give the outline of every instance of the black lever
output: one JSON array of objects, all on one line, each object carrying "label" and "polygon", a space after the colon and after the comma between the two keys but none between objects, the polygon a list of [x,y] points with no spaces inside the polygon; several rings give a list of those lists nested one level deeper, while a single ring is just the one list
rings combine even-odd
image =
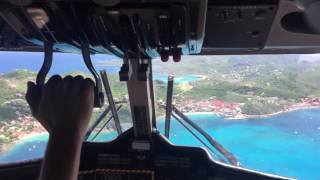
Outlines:
[{"label": "black lever", "polygon": [[99,75],[96,71],[93,66],[92,61],[90,57],[90,53],[89,46],[87,43],[82,43],[82,53],[84,61],[87,67],[93,76],[95,80],[95,85],[94,90],[95,92],[94,107],[102,107],[104,103],[104,94],[102,90],[102,86],[101,79]]},{"label": "black lever", "polygon": [[[92,74],[95,80],[95,85],[94,90],[95,96],[94,103],[94,107],[102,107],[104,103],[104,95],[102,89],[102,85],[101,80],[98,74],[94,68],[91,61],[89,47],[88,45],[82,45],[82,53],[84,61],[87,67]],[[43,64],[36,78],[36,83],[39,88],[42,88],[45,83],[46,77],[52,65],[53,51],[53,44],[50,42],[45,42],[44,45],[44,54],[45,52],[44,60]]]},{"label": "black lever", "polygon": [[37,86],[41,88],[45,84],[45,80],[48,73],[50,69],[52,64],[53,52],[53,44],[49,42],[45,42],[44,45],[44,54],[45,52],[44,60],[43,64],[38,74],[37,73],[36,82]]}]

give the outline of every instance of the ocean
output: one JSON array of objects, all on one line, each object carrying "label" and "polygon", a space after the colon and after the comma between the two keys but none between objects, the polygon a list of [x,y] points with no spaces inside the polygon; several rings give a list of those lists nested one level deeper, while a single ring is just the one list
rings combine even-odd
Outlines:
[{"label": "ocean", "polygon": [[[25,69],[37,72],[39,71],[42,65],[44,56],[43,53],[33,52],[0,52],[0,74],[7,73],[20,69]],[[84,63],[81,54],[54,53],[52,66],[49,72],[49,75],[58,74],[62,75],[66,75],[72,72],[77,72],[81,71],[86,73],[90,73]],[[94,65],[97,71],[104,69],[109,73],[113,74],[117,74],[120,70],[121,60],[114,56],[108,55],[102,55],[91,55],[93,65]],[[189,74],[191,75],[181,76],[175,77],[175,83],[179,84],[184,83],[195,81],[202,79],[202,77],[197,75]],[[153,76],[154,80],[162,81],[167,83],[168,75],[162,74],[155,72]],[[108,65],[109,60],[119,60],[119,63]]]},{"label": "ocean", "polygon": [[[6,73],[11,72],[17,69],[25,69],[37,72],[39,71],[41,67],[43,62],[44,54],[36,52],[0,52],[0,73]],[[53,59],[53,63],[49,74],[60,74],[64,75],[70,72],[77,72],[81,71],[89,73],[89,71],[86,67],[83,61],[81,54],[56,53],[54,53]],[[113,56],[107,55],[94,55],[90,57],[97,70],[106,69],[110,73],[117,73],[121,67],[118,66],[96,66],[100,62],[104,62],[118,58]]]},{"label": "ocean", "polygon": [[[310,180],[319,180],[320,176],[318,172],[320,168],[320,109],[304,109],[265,118],[248,119],[238,120],[230,120],[210,114],[199,114],[189,115],[190,118],[237,157],[243,167],[255,170],[299,179]],[[43,156],[48,135],[41,135],[22,140],[5,154],[0,157],[0,163],[30,159]],[[172,122],[170,136],[170,141],[176,145],[202,146],[190,133],[174,120]],[[110,132],[99,135],[97,141],[108,141],[116,138],[116,132]],[[158,129],[163,133],[164,126],[163,119],[159,119],[158,124]]]},{"label": "ocean", "polygon": [[[318,172],[320,168],[320,109],[304,109],[265,118],[258,118],[247,120],[230,120],[210,114],[205,114],[189,115],[190,118],[224,146],[238,158],[242,167],[269,173],[307,180],[319,180],[320,176]],[[0,163],[4,163],[42,157],[46,146],[46,142],[48,135],[44,134],[23,139],[10,149],[7,153],[0,155]],[[30,53],[0,52],[0,74],[14,71],[16,69],[27,69],[37,72],[41,67],[43,59],[43,53]],[[54,59],[51,74],[68,74],[69,72],[80,71],[88,72],[82,60],[81,55],[67,54],[56,53]],[[170,140],[173,143],[178,145],[203,146],[179,124],[173,120],[171,127]],[[111,60],[116,57],[104,55],[91,56],[94,64]],[[108,133],[103,133],[96,139],[100,141],[106,141],[116,138],[116,132],[110,132]],[[97,69],[105,68],[110,73],[117,73],[120,66],[110,65],[103,66],[98,66]],[[197,80],[194,76],[187,76],[185,77],[176,77],[181,83]],[[166,76],[155,74],[155,80],[166,81]],[[159,119],[158,124],[159,131],[163,131],[164,127],[163,120]]]}]

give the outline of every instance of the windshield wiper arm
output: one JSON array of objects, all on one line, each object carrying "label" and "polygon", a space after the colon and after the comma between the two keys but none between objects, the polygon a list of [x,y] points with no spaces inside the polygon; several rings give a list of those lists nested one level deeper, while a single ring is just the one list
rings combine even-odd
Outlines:
[{"label": "windshield wiper arm", "polygon": [[178,115],[181,119],[192,127],[196,130],[202,135],[203,135],[208,142],[231,163],[232,165],[239,166],[239,163],[236,157],[230,152],[226,149],[219,143],[215,140],[207,133],[200,127],[186,116],[181,112],[174,106],[172,106],[172,109],[174,113]]},{"label": "windshield wiper arm", "polygon": [[99,116],[87,131],[87,132],[84,139],[87,141],[89,137],[93,131],[100,123],[107,114],[109,114],[111,108],[110,107],[109,105]]},{"label": "windshield wiper arm", "polygon": [[[221,160],[220,156],[219,156],[200,139],[197,135],[193,133],[191,129],[186,126],[180,121],[182,120],[193,128],[201,134],[210,144],[212,146],[221,154],[227,159],[230,164],[237,166],[239,166],[239,163],[236,157],[231,153],[215,140],[201,128],[195,123],[192,121],[175,107],[172,103],[174,76],[169,74],[167,88],[167,93],[166,106],[162,105],[159,106],[166,108],[165,127],[165,135],[169,140],[170,128],[170,120],[171,116],[172,116],[200,141],[204,146],[208,148],[209,151],[213,152],[213,154],[219,158],[217,159],[221,161]],[[224,160],[221,162],[225,162]],[[174,113],[171,112],[173,111]]]},{"label": "windshield wiper arm", "polygon": [[193,132],[191,128],[189,128],[186,124],[185,125],[179,117],[176,116],[178,115],[172,114],[172,118],[173,116],[177,121],[178,122],[186,129],[200,142],[220,161],[226,163],[227,163],[221,156],[214,151],[213,152],[212,148],[207,145],[198,135]]},{"label": "windshield wiper arm", "polygon": [[112,115],[110,121],[113,117],[115,123],[116,129],[118,133],[118,135],[122,133],[121,125],[119,119],[117,112],[118,112],[117,107],[116,109],[116,104],[127,103],[127,101],[121,101],[115,102],[113,98],[107,75],[106,71],[104,70],[103,70],[99,73],[101,73],[101,78],[104,86],[105,92],[107,96],[109,104],[109,105],[100,115],[95,121],[92,125],[87,131],[86,135],[85,136],[85,140],[88,140],[89,137],[93,131],[100,123],[107,114],[111,111]]},{"label": "windshield wiper arm", "polygon": [[107,98],[108,98],[109,106],[111,110],[112,115],[114,120],[116,129],[118,133],[119,136],[122,132],[121,126],[117,112],[116,107],[112,94],[108,79],[107,74],[105,70],[103,70],[101,71],[100,72],[102,80],[105,90]]},{"label": "windshield wiper arm", "polygon": [[[102,131],[111,120],[113,118],[112,114],[107,121],[105,123],[93,137],[91,140],[92,141],[96,140],[95,139]],[[122,107],[122,105],[118,105],[120,106],[116,109],[117,111],[118,112]]]},{"label": "windshield wiper arm", "polygon": [[165,125],[165,135],[169,140],[170,130],[170,120],[172,112],[172,104],[173,88],[174,77],[173,75],[169,75],[168,77],[167,92],[166,103],[165,110],[166,108]]}]

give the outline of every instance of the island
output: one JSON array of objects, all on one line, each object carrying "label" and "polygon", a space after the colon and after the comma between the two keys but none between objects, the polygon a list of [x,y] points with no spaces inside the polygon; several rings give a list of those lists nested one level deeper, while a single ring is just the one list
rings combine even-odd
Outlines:
[{"label": "island", "polygon": [[[183,58],[182,63],[163,63],[158,60],[154,61],[154,73],[164,75],[174,74],[177,79],[191,74],[201,78],[189,78],[191,81],[177,81],[174,86],[173,104],[184,113],[198,113],[200,112],[211,113],[233,120],[237,120],[266,117],[276,115],[287,112],[307,108],[316,108],[320,107],[320,61],[311,61],[302,58],[298,55],[265,55],[253,56],[250,55],[246,56],[199,56]],[[7,151],[10,147],[24,137],[40,134],[46,132],[38,122],[31,116],[29,108],[24,98],[26,90],[26,82],[35,80],[36,73],[28,70],[17,70],[8,73],[0,74],[0,153]],[[154,86],[156,105],[156,113],[157,117],[164,116],[165,110],[158,105],[163,104],[166,100],[166,81],[163,79],[155,79]],[[127,91],[125,82],[119,82],[118,74],[109,74],[109,78],[111,89],[116,100],[127,99]],[[131,123],[131,113],[128,105],[125,103],[119,113],[121,123]],[[112,61],[100,62],[100,67],[104,64],[109,64],[120,67],[122,61]],[[90,124],[99,116],[103,109],[95,109]],[[114,129],[114,125],[111,122],[106,129],[110,130]],[[91,76],[82,72],[73,72],[74,75],[79,74]]]}]

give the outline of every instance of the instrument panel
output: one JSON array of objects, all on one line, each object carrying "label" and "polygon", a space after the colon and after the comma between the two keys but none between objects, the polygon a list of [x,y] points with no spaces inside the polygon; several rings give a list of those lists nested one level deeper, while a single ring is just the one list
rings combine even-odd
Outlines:
[{"label": "instrument panel", "polygon": [[207,14],[206,35],[204,45],[213,48],[219,48],[238,49],[251,48],[262,49],[265,47],[269,32],[278,8],[277,4],[253,5],[209,5]]},{"label": "instrument panel", "polygon": [[[91,43],[92,53],[98,53],[113,54],[120,57],[129,49],[141,51],[145,56],[156,57],[178,56],[182,54],[200,54],[204,55],[225,54],[258,54],[295,53],[314,53],[320,51],[320,23],[316,20],[320,15],[320,2],[313,0],[301,0],[297,1],[287,0],[247,0],[243,1],[233,0],[213,0],[195,1],[177,0],[173,1],[161,0],[123,0],[109,1],[91,0],[61,1],[53,0],[44,2],[35,0],[25,1],[1,1],[0,16],[0,51],[43,51],[42,40],[56,40],[55,50],[63,52],[79,52],[79,47],[83,40]],[[50,19],[45,27],[37,22],[32,22],[32,15],[42,15],[44,21]],[[74,17],[81,17],[81,21]],[[136,45],[138,41],[138,47],[131,47]]]},{"label": "instrument panel", "polygon": [[143,2],[135,1],[122,1],[114,5],[110,5],[101,1],[52,1],[25,3],[19,4],[19,2],[3,1],[0,2],[0,17],[15,33],[19,37],[30,43],[41,47],[44,42],[49,42],[54,44],[54,49],[58,51],[71,52],[77,52],[82,44],[89,44],[91,48],[91,53],[98,53],[113,54],[119,57],[123,57],[125,53],[132,52],[139,53],[143,56],[148,57],[169,56],[167,55],[178,56],[185,54],[193,54],[201,52],[205,29],[206,1],[199,0],[191,1],[177,1],[166,2],[158,1],[147,1]]},{"label": "instrument panel", "polygon": [[[99,143],[85,142],[82,149],[79,176],[79,180],[170,180],[194,180],[198,179],[205,180],[261,180],[290,180],[288,178],[266,174],[238,167],[231,166],[214,161],[210,156],[206,150],[196,147],[185,147],[172,145],[168,140],[158,133],[154,132],[150,141],[138,141],[134,139],[133,129],[129,129],[113,141],[106,143]],[[34,160],[36,161],[24,162],[14,164],[0,165],[0,179],[21,180],[36,180],[40,172],[41,160]]]},{"label": "instrument panel", "polygon": [[81,163],[80,177],[89,179],[94,176],[104,177],[108,179],[110,177],[117,177],[120,179],[134,179],[139,180],[146,179],[151,180],[155,179],[160,180],[178,180],[182,179],[186,180],[203,179],[201,180],[222,179],[257,179],[261,180],[266,179],[287,179],[282,177],[268,175],[230,166],[213,161],[208,153],[204,149],[195,147],[186,147],[171,145],[163,136],[156,132],[154,132],[150,141],[138,141],[134,140],[133,131],[129,130],[110,143],[87,143],[84,148],[82,154]]}]

